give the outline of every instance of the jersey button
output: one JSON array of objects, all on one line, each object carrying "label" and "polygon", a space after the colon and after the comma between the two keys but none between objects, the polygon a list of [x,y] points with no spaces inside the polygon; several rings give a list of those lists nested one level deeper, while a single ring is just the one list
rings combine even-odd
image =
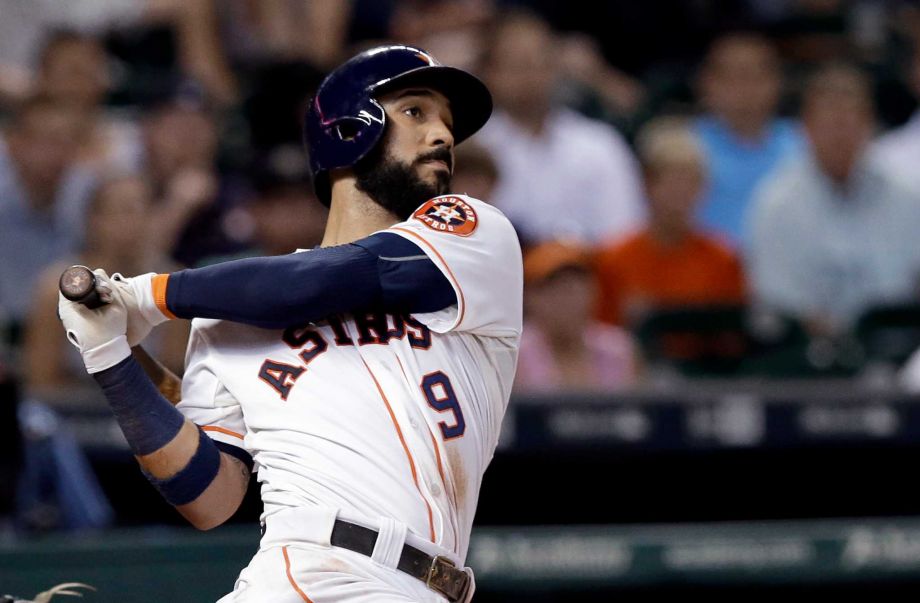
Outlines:
[{"label": "jersey button", "polygon": [[414,429],[418,429],[418,423],[414,418],[410,418],[410,422],[409,420],[410,426]]},{"label": "jersey button", "polygon": [[434,496],[440,496],[441,492],[441,488],[436,484],[432,484],[431,491]]}]

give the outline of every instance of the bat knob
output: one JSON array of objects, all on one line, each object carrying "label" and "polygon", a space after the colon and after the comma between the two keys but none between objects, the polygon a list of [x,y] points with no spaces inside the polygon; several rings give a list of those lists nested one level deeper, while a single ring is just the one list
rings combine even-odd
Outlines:
[{"label": "bat knob", "polygon": [[91,309],[97,308],[104,305],[96,288],[96,277],[88,267],[80,265],[75,265],[66,269],[60,277],[59,286],[60,291],[65,298],[71,301],[78,302]]}]

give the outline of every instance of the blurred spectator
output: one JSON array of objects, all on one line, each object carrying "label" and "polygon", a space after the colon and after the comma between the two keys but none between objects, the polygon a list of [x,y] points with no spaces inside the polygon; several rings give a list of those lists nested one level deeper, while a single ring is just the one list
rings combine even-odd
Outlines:
[{"label": "blurred spectator", "polygon": [[744,288],[741,264],[731,249],[721,241],[699,230],[696,224],[695,211],[701,199],[706,181],[706,164],[703,152],[689,125],[678,118],[660,118],[644,126],[637,140],[637,148],[644,171],[649,218],[648,228],[599,251],[597,259],[599,285],[598,316],[607,323],[636,325],[647,312],[656,308],[672,306],[738,303],[742,301]]},{"label": "blurred spectator", "polygon": [[82,239],[85,208],[95,186],[93,174],[75,163],[79,125],[76,112],[45,97],[33,97],[21,104],[0,141],[0,307],[13,321],[22,321],[28,311],[34,283],[44,267],[73,253]]},{"label": "blurred spectator", "polygon": [[204,85],[210,96],[220,105],[232,104],[239,98],[240,79],[265,66],[278,63],[306,63],[324,71],[333,66],[341,59],[352,9],[350,0],[313,0],[309,2],[228,0],[186,0],[177,25],[179,49],[185,71]]},{"label": "blurred spectator", "polygon": [[484,72],[498,108],[476,140],[492,152],[499,169],[499,178],[492,202],[503,211],[522,233],[524,239],[537,241],[567,237],[587,244],[615,238],[637,227],[643,219],[640,180],[635,160],[623,137],[605,123],[589,119],[554,103],[553,96],[559,74],[558,63],[560,49],[557,37],[541,19],[528,13],[508,13],[493,30],[484,63]]},{"label": "blurred spectator", "polygon": [[493,158],[489,151],[473,142],[468,142],[456,149],[455,164],[451,185],[453,191],[473,197],[490,203],[493,196],[493,191],[499,176],[497,167]]},{"label": "blurred spectator", "polygon": [[751,213],[752,244],[749,269],[755,296],[766,305],[804,321],[815,334],[834,335],[847,328],[863,311],[875,304],[901,302],[916,299],[920,264],[920,252],[916,232],[920,219],[920,197],[911,193],[866,156],[875,126],[872,86],[864,72],[844,64],[821,67],[808,81],[803,92],[802,118],[810,145],[808,155],[800,162],[789,164],[772,174],[758,191]]},{"label": "blurred spectator", "polygon": [[[18,0],[0,0],[0,84],[0,105],[5,99],[14,101],[29,93],[37,66],[32,62],[44,38],[55,29],[67,29],[94,36],[102,36],[117,32],[124,35],[124,41],[130,38],[144,38],[143,31],[165,30],[168,41],[171,67],[201,82],[215,102],[226,105],[236,101],[237,85],[219,41],[219,25],[216,3],[211,0],[70,0],[63,2],[52,0],[35,0],[25,3]],[[256,2],[257,7],[267,3]]]},{"label": "blurred spectator", "polygon": [[307,158],[300,147],[279,147],[269,154],[261,163],[253,177],[255,195],[246,206],[253,220],[254,232],[252,242],[258,255],[278,255],[291,253],[297,249],[309,249],[321,243],[326,221],[327,211],[315,196]]},{"label": "blurred spectator", "polygon": [[69,0],[65,2],[54,0],[32,0],[25,2],[18,0],[0,0],[0,89],[0,104],[14,104],[30,94],[38,65],[34,62],[44,41],[50,32],[60,29],[78,31],[85,35],[99,36],[114,28],[124,27],[145,22],[162,22],[174,19],[180,5],[180,0]]},{"label": "blurred spectator", "polygon": [[[26,326],[23,352],[24,374],[29,395],[40,399],[64,388],[92,384],[84,368],[77,350],[67,342],[57,325],[58,281],[63,269],[74,263],[103,268],[110,274],[117,272],[131,275],[149,272],[166,272],[176,267],[153,251],[148,238],[154,233],[149,229],[152,201],[150,185],[140,176],[121,175],[109,178],[100,185],[87,210],[86,219],[81,221],[85,228],[86,236],[82,253],[45,270],[36,286],[36,292],[30,304],[30,315]],[[158,359],[176,373],[181,375],[189,325],[183,321],[172,321],[157,330],[149,345],[154,347]]]},{"label": "blurred spectator", "polygon": [[391,38],[400,42],[420,46],[444,63],[464,69],[473,69],[479,60],[485,42],[484,33],[490,21],[494,18],[495,8],[493,0],[401,0],[395,3],[389,26]]},{"label": "blurred spectator", "polygon": [[78,161],[90,168],[123,170],[136,169],[140,162],[141,143],[138,129],[128,120],[118,119],[107,113],[104,104],[111,84],[109,75],[108,58],[102,44],[97,38],[72,31],[60,30],[50,35],[41,51],[36,86],[38,93],[74,110],[81,129],[79,140]]},{"label": "blurred spectator", "polygon": [[514,391],[523,392],[550,391],[562,389],[615,389],[633,384],[637,375],[635,347],[629,334],[619,328],[594,321],[591,317],[590,306],[597,293],[587,254],[579,247],[554,241],[541,244],[526,253],[524,264],[526,320],[522,338]]},{"label": "blurred spectator", "polygon": [[[917,165],[920,161],[920,108],[918,108],[908,122],[899,128],[884,135],[875,143],[873,151],[881,167],[889,169],[895,177],[900,179],[909,187],[920,194],[920,170]],[[917,100],[920,101],[920,33],[914,46],[912,58],[907,78]]]},{"label": "blurred spectator", "polygon": [[866,6],[886,4],[874,1],[830,0],[793,0],[780,3],[783,7],[778,11],[780,17],[770,30],[787,60],[805,66],[815,66],[829,61],[840,60],[853,50],[850,37],[849,27],[858,15],[856,10]]},{"label": "blurred spectator", "polygon": [[776,112],[782,88],[782,75],[777,53],[768,40],[753,34],[730,34],[715,41],[706,57],[699,80],[700,100],[707,113],[696,121],[696,131],[703,145],[709,172],[708,192],[700,208],[703,225],[725,235],[737,246],[745,246],[743,224],[754,189],[762,177],[783,161],[801,152],[802,140],[798,126],[790,120],[777,118]]},{"label": "blurred spectator", "polygon": [[570,93],[577,98],[581,96],[592,96],[600,101],[602,117],[626,121],[634,116],[642,107],[647,95],[642,83],[610,65],[602,54],[598,41],[587,34],[568,34],[561,43],[560,66],[568,85],[576,88]]},{"label": "blurred spectator", "polygon": [[[352,0],[312,0],[306,3],[286,0],[253,2],[245,0],[191,0],[193,18],[200,19],[210,11],[217,21],[219,34],[223,37],[223,54],[235,68],[248,68],[269,63],[295,61],[307,63],[325,71],[333,67],[342,59],[352,11]],[[201,23],[190,23],[193,28]]]},{"label": "blurred spectator", "polygon": [[147,115],[143,125],[145,148],[145,164],[150,171],[157,205],[152,217],[151,228],[158,233],[154,238],[160,251],[185,265],[193,265],[202,258],[211,255],[237,252],[241,247],[228,230],[224,218],[238,200],[239,192],[232,179],[218,173],[218,134],[216,120],[211,108],[195,90],[180,90],[172,97],[155,108]]},{"label": "blurred spectator", "polygon": [[24,531],[37,533],[55,530],[84,531],[112,526],[115,514],[71,428],[51,407],[25,400],[19,409],[18,416],[23,443],[23,464],[15,493],[16,525]]}]

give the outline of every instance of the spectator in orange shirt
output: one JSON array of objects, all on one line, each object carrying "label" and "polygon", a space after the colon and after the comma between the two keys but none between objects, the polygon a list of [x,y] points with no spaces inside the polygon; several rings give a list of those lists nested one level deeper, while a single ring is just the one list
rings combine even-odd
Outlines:
[{"label": "spectator in orange shirt", "polygon": [[635,326],[650,309],[678,306],[737,303],[742,302],[745,288],[740,261],[727,245],[700,230],[696,225],[695,213],[702,196],[707,175],[703,152],[686,123],[674,117],[654,120],[645,127],[637,139],[637,150],[643,167],[650,222],[645,229],[600,250],[597,260],[599,288],[598,317],[607,323]]}]

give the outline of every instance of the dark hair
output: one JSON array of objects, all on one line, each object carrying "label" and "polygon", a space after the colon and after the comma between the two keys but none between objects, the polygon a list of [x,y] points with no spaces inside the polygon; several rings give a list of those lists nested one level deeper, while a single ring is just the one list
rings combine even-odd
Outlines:
[{"label": "dark hair", "polygon": [[854,64],[845,62],[831,62],[820,66],[807,77],[802,90],[802,101],[803,107],[808,101],[820,98],[844,98],[851,99],[856,97],[866,101],[870,106],[874,106],[874,90],[872,78],[867,72]]}]

